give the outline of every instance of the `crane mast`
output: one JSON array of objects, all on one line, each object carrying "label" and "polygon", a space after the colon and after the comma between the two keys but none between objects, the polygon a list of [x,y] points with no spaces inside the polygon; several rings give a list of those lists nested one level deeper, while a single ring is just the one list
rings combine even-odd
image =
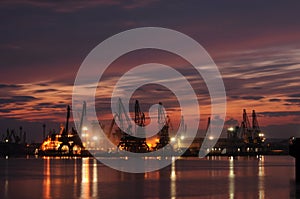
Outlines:
[{"label": "crane mast", "polygon": [[160,130],[158,134],[159,138],[159,142],[156,147],[156,149],[158,149],[162,148],[168,144],[169,144],[170,140],[169,133],[170,120],[169,116],[166,116],[161,102],[159,102],[158,113],[158,122],[159,128]]},{"label": "crane mast", "polygon": [[257,116],[255,110],[253,110],[252,115],[252,123],[253,135],[254,141],[255,143],[259,143],[259,144],[263,142],[264,142],[264,135],[265,134],[261,133],[261,130],[258,123]]},{"label": "crane mast", "polygon": [[249,119],[246,112],[246,109],[243,109],[243,121],[242,121],[240,129],[241,129],[240,135],[244,140],[244,142],[248,143],[252,143],[253,141],[252,137],[252,133],[250,124]]},{"label": "crane mast", "polygon": [[[137,137],[145,137],[145,129],[144,130],[145,124],[145,116],[143,112],[142,112],[140,107],[139,102],[137,99],[135,102],[135,124],[137,125],[136,132]],[[146,141],[146,139],[145,138],[140,141]]]},{"label": "crane mast", "polygon": [[139,102],[137,99],[135,102],[135,123],[139,126],[143,126],[141,127],[145,126],[145,116],[143,112],[141,112],[140,105],[139,106]]}]

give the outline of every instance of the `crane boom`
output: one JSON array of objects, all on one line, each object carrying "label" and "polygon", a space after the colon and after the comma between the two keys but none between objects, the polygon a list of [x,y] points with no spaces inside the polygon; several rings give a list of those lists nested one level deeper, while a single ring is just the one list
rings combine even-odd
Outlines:
[{"label": "crane boom", "polygon": [[246,143],[251,143],[253,142],[252,131],[250,124],[249,119],[246,112],[246,109],[243,109],[243,121],[242,121],[240,130],[241,130],[240,136],[243,138]]},{"label": "crane boom", "polygon": [[167,145],[168,145],[170,141],[169,132],[170,119],[165,113],[161,102],[159,102],[158,113],[158,120],[159,128],[160,130],[158,134],[159,138],[159,142],[157,144],[156,149],[158,149],[162,148]]},{"label": "crane boom", "polygon": [[127,131],[128,133],[131,132],[132,124],[131,125],[131,120],[127,114],[126,110],[120,98],[118,100],[118,111],[119,109],[118,118],[120,123],[120,127],[123,128],[123,118],[122,116],[123,114],[127,123],[127,128],[128,126]]},{"label": "crane boom", "polygon": [[255,110],[253,110],[252,115],[252,127],[254,132],[260,132],[260,128],[258,122]]},{"label": "crane boom", "polygon": [[84,101],[83,103],[82,112],[80,120],[79,131],[79,135],[82,135],[82,131],[83,125],[84,117],[86,117],[86,102]]}]

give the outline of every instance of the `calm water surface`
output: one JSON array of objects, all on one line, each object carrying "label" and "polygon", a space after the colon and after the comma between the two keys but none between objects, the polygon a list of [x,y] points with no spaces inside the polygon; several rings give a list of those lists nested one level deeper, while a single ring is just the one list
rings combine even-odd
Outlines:
[{"label": "calm water surface", "polygon": [[41,159],[0,159],[0,198],[103,198],[107,198],[111,199],[116,198],[151,198],[155,199],[166,198],[176,199],[185,198],[218,198],[222,199],[227,198],[297,198],[297,189],[294,180],[294,158],[287,156],[262,156],[260,159],[255,157],[240,157],[234,160],[227,157],[208,157],[204,159],[192,158],[182,158],[171,165],[159,171],[142,174],[133,174],[120,172],[109,168],[92,158],[74,159],[55,159],[51,158]]}]

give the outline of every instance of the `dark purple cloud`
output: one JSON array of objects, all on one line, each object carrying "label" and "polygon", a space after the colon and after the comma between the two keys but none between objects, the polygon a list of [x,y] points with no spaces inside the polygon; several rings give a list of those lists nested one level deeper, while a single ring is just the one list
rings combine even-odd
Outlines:
[{"label": "dark purple cloud", "polygon": [[1,105],[13,103],[20,103],[31,102],[36,100],[38,99],[32,96],[11,96],[13,97],[4,98],[0,98],[0,103]]},{"label": "dark purple cloud", "polygon": [[300,116],[300,111],[275,111],[271,112],[261,112],[258,114],[262,116],[275,117],[291,116]]},{"label": "dark purple cloud", "polygon": [[57,89],[53,89],[49,88],[51,89],[45,89],[35,90],[34,93],[47,93],[60,91]]},{"label": "dark purple cloud", "polygon": [[237,99],[250,100],[260,100],[266,97],[262,96],[253,96],[245,94],[244,96],[229,96],[233,99]]},{"label": "dark purple cloud", "polygon": [[300,94],[298,93],[294,93],[296,94],[288,95],[288,97],[295,98],[293,97],[297,98],[300,98]]},{"label": "dark purple cloud", "polygon": [[273,98],[268,100],[271,102],[280,102],[282,100],[277,98]]},{"label": "dark purple cloud", "polygon": [[13,84],[0,84],[0,89],[12,89],[21,88],[22,86],[21,85]]},{"label": "dark purple cloud", "polygon": [[286,102],[295,103],[300,103],[300,99],[294,99],[296,98],[292,99],[285,99]]}]

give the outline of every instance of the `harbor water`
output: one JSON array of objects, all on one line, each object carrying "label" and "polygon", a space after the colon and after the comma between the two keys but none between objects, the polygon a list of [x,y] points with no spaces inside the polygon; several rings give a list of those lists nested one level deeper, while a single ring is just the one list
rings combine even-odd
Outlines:
[{"label": "harbor water", "polygon": [[0,159],[0,198],[28,198],[32,199],[37,198],[105,198],[109,199],[120,198],[149,198],[153,199],[168,198],[175,199],[218,198],[222,199],[227,198],[297,198],[300,196],[295,183],[294,160],[291,156],[277,156],[243,157],[234,158],[214,156],[201,159],[197,158],[181,158],[168,167],[154,172],[138,174],[126,173],[114,170],[104,165],[92,158],[26,158],[16,158]]}]

